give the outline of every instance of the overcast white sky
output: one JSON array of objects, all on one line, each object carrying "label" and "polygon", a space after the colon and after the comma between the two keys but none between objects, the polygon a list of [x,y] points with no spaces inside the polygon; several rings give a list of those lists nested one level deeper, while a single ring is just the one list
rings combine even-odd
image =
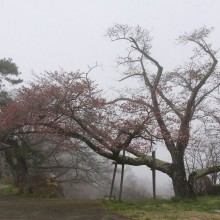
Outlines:
[{"label": "overcast white sky", "polygon": [[175,38],[182,33],[205,25],[209,27],[215,26],[212,42],[219,48],[220,30],[220,17],[219,12],[220,4],[220,0],[0,0],[0,58],[9,57],[13,59],[17,64],[25,79],[29,79],[32,70],[36,73],[46,71],[53,71],[62,68],[67,71],[72,71],[79,69],[86,71],[88,65],[93,65],[96,61],[100,64],[103,64],[103,70],[98,70],[93,73],[94,78],[98,79],[98,82],[107,88],[111,87],[119,77],[117,70],[114,66],[116,57],[124,48],[117,43],[113,43],[104,36],[106,29],[115,23],[128,24],[134,26],[138,24],[148,29],[152,30],[153,44],[153,54],[161,63],[166,68],[170,68],[180,63],[185,55],[186,51],[175,45]]},{"label": "overcast white sky", "polygon": [[[93,65],[96,61],[100,64],[103,64],[103,70],[100,69],[93,72],[92,75],[104,89],[109,89],[112,85],[117,86],[116,79],[119,79],[119,74],[115,62],[116,56],[123,51],[123,46],[117,43],[113,43],[104,36],[107,28],[115,23],[128,24],[133,26],[140,25],[150,30],[154,39],[153,44],[153,56],[158,59],[162,66],[167,70],[183,62],[183,58],[187,55],[187,50],[175,45],[175,39],[178,35],[202,26],[215,27],[211,40],[215,47],[220,47],[220,0],[0,0],[0,59],[9,57],[13,59],[19,67],[22,74],[23,79],[29,80],[32,70],[36,73],[47,71],[53,71],[62,68],[67,71],[73,71],[79,69],[83,71],[87,71],[87,65]],[[162,181],[162,186],[166,186]]]}]

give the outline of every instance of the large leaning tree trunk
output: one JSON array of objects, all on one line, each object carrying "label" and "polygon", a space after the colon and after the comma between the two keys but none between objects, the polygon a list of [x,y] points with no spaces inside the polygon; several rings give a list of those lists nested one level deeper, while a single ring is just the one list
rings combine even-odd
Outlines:
[{"label": "large leaning tree trunk", "polygon": [[[124,57],[119,57],[118,64],[123,65],[124,75],[121,80],[132,78],[138,78],[139,82],[137,89],[124,93],[114,100],[107,100],[102,97],[102,93],[88,76],[88,73],[75,72],[67,73],[63,72],[47,73],[38,76],[36,80],[27,88],[22,88],[19,92],[17,102],[9,105],[0,112],[0,129],[15,126],[25,127],[29,125],[31,132],[50,133],[78,140],[89,147],[98,154],[122,164],[127,164],[135,166],[145,165],[151,168],[155,165],[149,153],[153,150],[152,145],[157,147],[158,151],[162,145],[166,147],[171,156],[171,162],[156,159],[155,169],[166,174],[172,179],[175,195],[179,197],[194,197],[193,183],[197,178],[220,170],[220,164],[187,174],[184,162],[184,157],[187,147],[193,145],[193,133],[197,126],[209,123],[213,111],[211,103],[214,97],[219,95],[216,91],[220,84],[220,78],[217,65],[216,53],[206,41],[211,30],[204,27],[189,34],[182,35],[178,38],[179,43],[191,43],[195,45],[194,54],[187,63],[169,72],[164,72],[162,65],[150,54],[151,40],[148,31],[139,27],[133,28],[126,25],[116,25],[108,30],[107,35],[114,41],[126,41],[128,45],[128,55]],[[127,154],[122,155],[124,149]]]}]

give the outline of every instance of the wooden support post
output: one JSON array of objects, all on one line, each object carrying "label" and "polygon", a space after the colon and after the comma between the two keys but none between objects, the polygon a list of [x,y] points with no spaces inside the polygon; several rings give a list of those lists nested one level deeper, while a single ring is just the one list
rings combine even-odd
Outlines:
[{"label": "wooden support post", "polygon": [[152,167],[152,176],[153,190],[153,197],[155,200],[156,196],[156,178],[155,167],[156,163],[155,156],[155,151],[152,151],[153,166]]},{"label": "wooden support post", "polygon": [[[123,183],[124,173],[124,160],[122,163],[121,179],[120,185],[119,198],[119,202],[121,202],[122,194]],[[123,158],[125,155],[125,150],[123,150]]]},{"label": "wooden support post", "polygon": [[110,193],[109,200],[111,200],[113,192],[115,179],[117,167],[117,162],[113,163],[115,164],[113,175],[111,187]]}]

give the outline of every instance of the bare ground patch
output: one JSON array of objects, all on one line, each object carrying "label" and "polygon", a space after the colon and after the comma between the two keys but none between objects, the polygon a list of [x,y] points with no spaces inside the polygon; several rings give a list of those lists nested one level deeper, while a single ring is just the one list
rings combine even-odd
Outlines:
[{"label": "bare ground patch", "polygon": [[80,201],[60,199],[52,199],[30,198],[25,198],[6,196],[0,196],[0,220],[62,220],[121,220],[125,220],[129,218],[123,217],[109,211],[101,206],[99,202],[93,201]]}]

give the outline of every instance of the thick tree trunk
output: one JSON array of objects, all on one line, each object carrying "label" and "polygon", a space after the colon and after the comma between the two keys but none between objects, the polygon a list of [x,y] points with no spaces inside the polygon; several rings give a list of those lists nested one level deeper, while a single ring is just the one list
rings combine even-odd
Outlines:
[{"label": "thick tree trunk", "polygon": [[13,150],[15,149],[9,149],[5,151],[5,158],[11,170],[11,173],[13,177],[14,185],[14,186],[19,188],[21,192],[23,192],[25,188],[29,189],[29,181],[28,168],[26,159],[22,155],[15,157],[13,155]]},{"label": "thick tree trunk", "polygon": [[194,192],[192,183],[190,183],[187,179],[184,163],[183,157],[183,153],[182,156],[180,153],[180,155],[173,157],[173,161],[172,176],[173,187],[175,195],[175,197],[186,198],[190,198],[195,197],[195,192]]}]

